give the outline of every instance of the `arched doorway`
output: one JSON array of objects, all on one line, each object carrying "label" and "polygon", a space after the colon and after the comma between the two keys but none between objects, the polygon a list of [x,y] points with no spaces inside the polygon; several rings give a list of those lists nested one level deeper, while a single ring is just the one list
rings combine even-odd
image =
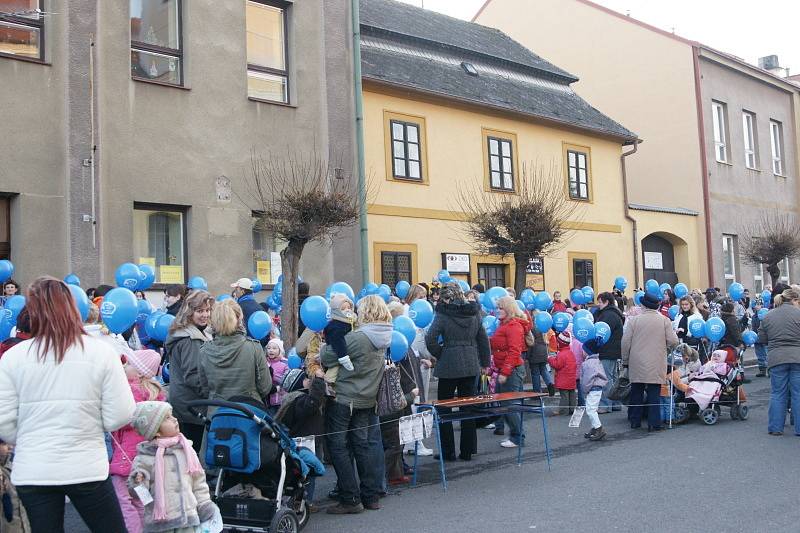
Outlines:
[{"label": "arched doorway", "polygon": [[668,283],[673,285],[679,281],[675,263],[675,253],[673,243],[666,236],[654,233],[649,235],[642,240],[642,260],[644,279],[654,279],[660,283]]}]

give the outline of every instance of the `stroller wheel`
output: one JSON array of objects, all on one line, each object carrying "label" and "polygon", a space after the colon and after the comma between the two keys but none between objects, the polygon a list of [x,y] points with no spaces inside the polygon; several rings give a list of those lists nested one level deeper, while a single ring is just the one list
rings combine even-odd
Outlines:
[{"label": "stroller wheel", "polygon": [[740,404],[738,407],[739,419],[743,421],[748,419],[749,412],[749,406],[745,404]]},{"label": "stroller wheel", "polygon": [[740,418],[740,414],[739,405],[733,405],[731,406],[730,411],[730,416],[732,420],[737,420]]},{"label": "stroller wheel", "polygon": [[715,425],[719,418],[719,413],[716,409],[712,408],[708,408],[703,410],[700,414],[700,416],[704,423],[708,425]]},{"label": "stroller wheel", "polygon": [[298,533],[300,528],[297,517],[293,511],[287,508],[283,507],[275,513],[270,524],[270,533]]}]

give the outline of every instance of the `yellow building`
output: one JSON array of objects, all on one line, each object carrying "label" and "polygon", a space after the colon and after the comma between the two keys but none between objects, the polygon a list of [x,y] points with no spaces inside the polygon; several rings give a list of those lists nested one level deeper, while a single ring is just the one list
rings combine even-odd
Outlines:
[{"label": "yellow building", "polygon": [[621,155],[637,141],[636,135],[589,105],[569,88],[577,78],[542,59],[501,32],[389,0],[362,1],[361,41],[366,169],[375,193],[368,214],[371,279],[394,286],[397,280],[430,281],[437,271],[446,267],[454,277],[489,286],[514,284],[513,259],[477,255],[468,243],[459,212],[457,190],[482,182],[485,195],[515,194],[523,165],[554,166],[564,184],[564,202],[579,202],[578,216],[567,225],[575,230],[560,249],[532,265],[528,283],[538,289],[569,291],[570,287],[588,285],[608,291],[619,274],[634,281],[634,249],[630,222],[626,218]]}]

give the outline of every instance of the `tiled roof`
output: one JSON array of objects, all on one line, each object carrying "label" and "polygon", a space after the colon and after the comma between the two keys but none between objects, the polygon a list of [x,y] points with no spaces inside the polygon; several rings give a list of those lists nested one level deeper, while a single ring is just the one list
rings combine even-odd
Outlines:
[{"label": "tiled roof", "polygon": [[666,213],[693,216],[699,216],[699,212],[685,208],[677,208],[657,206],[630,203],[629,208],[633,210],[638,210],[645,211]]}]

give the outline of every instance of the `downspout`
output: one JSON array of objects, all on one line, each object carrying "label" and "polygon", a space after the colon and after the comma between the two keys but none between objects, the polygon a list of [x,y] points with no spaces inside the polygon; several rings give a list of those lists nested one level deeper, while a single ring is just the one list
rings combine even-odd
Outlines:
[{"label": "downspout", "polygon": [[369,249],[367,215],[367,202],[365,168],[365,153],[363,123],[363,101],[360,46],[360,23],[359,0],[351,0],[351,8],[353,39],[354,102],[355,106],[355,121],[357,152],[359,211],[361,265],[362,283],[366,284],[369,279]]},{"label": "downspout", "polygon": [[632,223],[633,250],[634,266],[635,288],[640,288],[639,263],[638,229],[637,220],[630,215],[627,177],[626,168],[626,162],[625,158],[637,152],[638,150],[638,145],[641,141],[638,139],[634,141],[633,149],[627,152],[623,152],[620,157],[622,174],[624,199],[624,208],[625,218]]},{"label": "downspout", "polygon": [[696,45],[692,47],[693,57],[694,79],[697,116],[698,134],[700,149],[702,176],[704,214],[709,287],[715,287],[714,275],[713,247],[710,214],[709,179],[705,133],[701,88],[701,83],[699,57],[699,49]]}]

